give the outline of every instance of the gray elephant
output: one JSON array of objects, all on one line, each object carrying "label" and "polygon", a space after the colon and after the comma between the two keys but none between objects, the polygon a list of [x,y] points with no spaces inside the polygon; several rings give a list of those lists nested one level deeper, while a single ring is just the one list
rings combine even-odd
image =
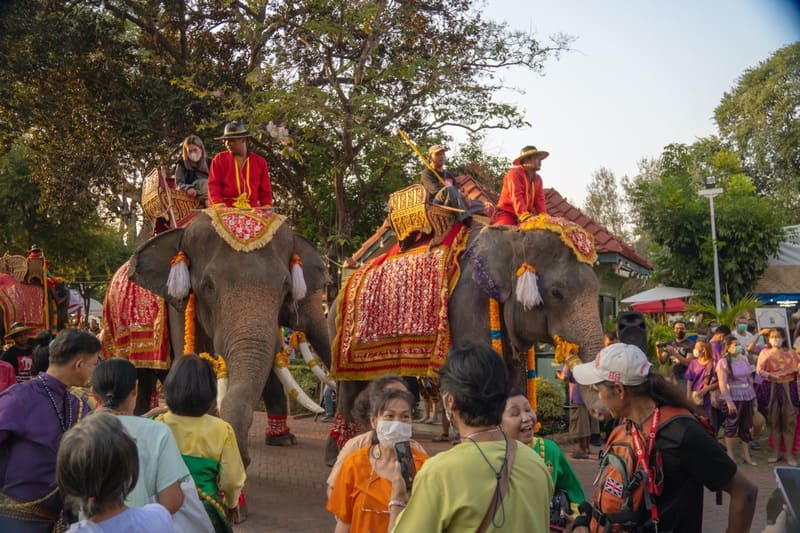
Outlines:
[{"label": "gray elephant", "polygon": [[[534,342],[554,343],[554,335],[580,346],[579,357],[584,361],[592,359],[602,347],[603,335],[598,303],[598,281],[590,265],[578,260],[578,254],[563,242],[557,231],[538,229],[525,230],[512,226],[494,226],[482,227],[475,225],[470,236],[467,251],[461,261],[462,272],[448,303],[449,322],[453,346],[470,341],[490,342],[489,307],[490,295],[500,301],[503,347],[512,382],[524,387],[525,373],[525,354]],[[533,264],[538,274],[538,287],[542,303],[526,310],[516,295],[517,271],[523,262]],[[364,382],[339,381],[339,413],[349,422],[354,398],[364,386]],[[333,305],[328,320],[332,340],[336,334],[336,315],[339,305]],[[329,462],[337,448],[329,441],[325,459]]]},{"label": "gray elephant", "polygon": [[[168,231],[143,244],[130,259],[129,276],[132,281],[166,299],[169,305],[170,336],[172,347],[184,347],[183,313],[188,300],[171,296],[166,289],[172,260],[181,250],[190,262],[189,273],[191,292],[196,295],[196,350],[222,355],[227,363],[229,379],[227,392],[222,401],[220,415],[233,426],[244,463],[248,465],[247,435],[257,401],[261,395],[272,412],[281,408],[286,412],[285,397],[272,369],[279,342],[277,325],[279,321],[295,329],[303,330],[323,361],[330,363],[329,342],[323,307],[323,297],[328,275],[321,256],[309,242],[293,233],[287,224],[281,224],[264,247],[248,251],[236,251],[218,232],[209,215],[200,214],[184,228]],[[300,256],[307,293],[300,301],[293,300],[290,264],[294,254]]]}]

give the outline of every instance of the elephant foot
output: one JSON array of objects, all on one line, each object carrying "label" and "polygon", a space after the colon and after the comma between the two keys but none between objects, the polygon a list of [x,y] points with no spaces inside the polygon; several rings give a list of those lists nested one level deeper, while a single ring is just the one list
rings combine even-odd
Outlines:
[{"label": "elephant foot", "polygon": [[325,463],[328,467],[332,467],[335,463],[338,456],[339,450],[336,439],[329,437],[326,442],[325,457]]},{"label": "elephant foot", "polygon": [[297,444],[297,438],[291,433],[287,433],[282,435],[266,435],[265,441],[266,445],[273,446],[292,446]]}]

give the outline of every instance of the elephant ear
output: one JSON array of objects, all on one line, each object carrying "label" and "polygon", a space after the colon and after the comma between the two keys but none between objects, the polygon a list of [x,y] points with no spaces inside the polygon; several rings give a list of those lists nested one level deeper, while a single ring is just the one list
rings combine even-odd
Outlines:
[{"label": "elephant ear", "polygon": [[128,276],[131,281],[152,292],[164,298],[178,309],[182,308],[185,300],[177,300],[168,294],[167,287],[167,282],[170,272],[172,259],[178,254],[184,230],[179,228],[167,231],[141,245],[134,253],[130,259]]},{"label": "elephant ear", "polygon": [[330,276],[319,252],[311,243],[301,236],[294,234],[294,253],[300,256],[302,264],[302,271],[307,290],[306,294],[312,294],[325,288],[330,283]]},{"label": "elephant ear", "polygon": [[505,302],[511,295],[512,285],[516,267],[513,263],[513,242],[521,238],[520,229],[510,226],[486,226],[480,232],[473,242],[467,254],[467,258],[471,260],[473,264],[472,278],[489,296],[501,302]]}]

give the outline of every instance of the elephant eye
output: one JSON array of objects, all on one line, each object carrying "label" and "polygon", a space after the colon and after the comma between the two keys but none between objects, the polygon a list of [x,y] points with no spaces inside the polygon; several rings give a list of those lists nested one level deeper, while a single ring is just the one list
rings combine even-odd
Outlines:
[{"label": "elephant eye", "polygon": [[215,290],[215,287],[213,281],[209,279],[204,279],[201,285],[203,291],[207,294],[213,294]]},{"label": "elephant eye", "polygon": [[564,300],[564,296],[562,292],[558,289],[554,287],[551,291],[552,296],[560,300]]}]

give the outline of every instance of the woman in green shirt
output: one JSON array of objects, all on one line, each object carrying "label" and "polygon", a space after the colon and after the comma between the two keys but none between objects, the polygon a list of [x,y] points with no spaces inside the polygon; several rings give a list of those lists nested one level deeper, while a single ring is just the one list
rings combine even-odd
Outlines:
[{"label": "woman in green shirt", "polygon": [[576,512],[579,504],[585,500],[584,491],[578,478],[565,456],[556,443],[551,440],[538,437],[534,437],[534,430],[537,423],[537,415],[533,410],[526,396],[518,389],[513,387],[506,401],[501,424],[501,428],[508,437],[515,439],[533,448],[543,459],[550,474],[556,490],[560,489],[566,492],[572,509]]}]

